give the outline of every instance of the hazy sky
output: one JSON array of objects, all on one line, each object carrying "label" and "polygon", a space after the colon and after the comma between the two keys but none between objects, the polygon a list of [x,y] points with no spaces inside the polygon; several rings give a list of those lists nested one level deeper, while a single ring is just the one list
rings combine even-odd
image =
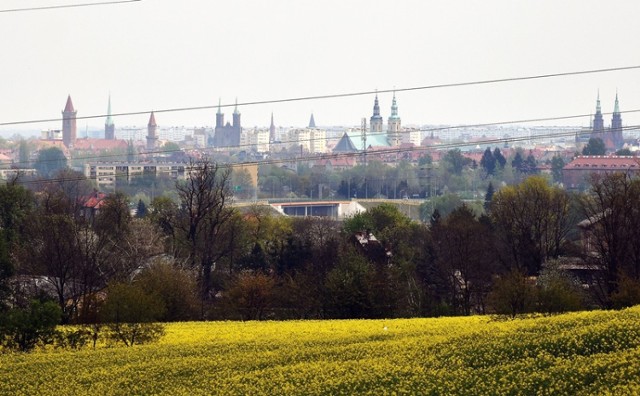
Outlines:
[{"label": "hazy sky", "polygon": [[[0,13],[0,77],[0,122],[59,117],[69,93],[80,116],[105,114],[110,91],[114,113],[183,107],[216,105],[220,97],[223,104],[283,98],[399,88],[614,67],[639,65],[640,1],[487,0],[479,1],[270,0],[145,0],[128,4],[26,12]],[[622,111],[640,109],[640,70],[626,71],[519,82],[398,93],[397,98],[403,124],[465,124],[593,113],[599,88],[604,113],[612,111],[617,88]],[[267,126],[272,111],[279,126],[306,125],[312,111],[318,125],[356,125],[372,115],[373,95],[360,97],[240,107],[244,127]],[[214,125],[214,109],[156,114],[157,124],[195,126]],[[2,0],[0,9],[74,3],[70,0]],[[116,126],[147,125],[148,115],[115,117]],[[383,118],[389,117],[391,94],[379,95]],[[60,121],[16,127],[34,129],[61,128]],[[640,124],[640,113],[623,115],[624,125]],[[77,122],[79,128],[104,125],[104,118]],[[589,125],[587,118],[554,123],[562,125]],[[229,120],[232,108],[224,109]]]}]

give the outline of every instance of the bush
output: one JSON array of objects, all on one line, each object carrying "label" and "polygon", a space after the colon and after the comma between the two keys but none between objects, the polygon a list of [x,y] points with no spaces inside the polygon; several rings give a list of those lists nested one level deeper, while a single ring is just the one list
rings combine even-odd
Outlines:
[{"label": "bush", "polygon": [[578,281],[567,272],[558,268],[559,262],[553,260],[545,264],[538,278],[538,304],[540,312],[553,313],[557,313],[580,310],[584,308],[584,293]]},{"label": "bush", "polygon": [[30,351],[38,345],[44,345],[52,343],[54,339],[56,325],[60,322],[62,313],[59,307],[56,303],[49,301],[44,303],[33,299],[27,308],[15,308],[7,312],[0,320],[0,341],[3,347],[24,352]]},{"label": "bush", "polygon": [[533,311],[535,307],[536,297],[536,291],[535,287],[528,277],[518,270],[514,270],[506,274],[495,280],[493,288],[488,297],[488,304],[492,307],[494,312],[498,314],[506,314],[515,317],[516,315]]},{"label": "bush", "polygon": [[164,326],[153,322],[157,321],[164,314],[165,309],[158,297],[147,292],[136,284],[118,283],[109,286],[107,298],[99,314],[106,327],[106,338],[110,341],[123,343],[127,346],[155,341],[159,339],[164,333]]}]

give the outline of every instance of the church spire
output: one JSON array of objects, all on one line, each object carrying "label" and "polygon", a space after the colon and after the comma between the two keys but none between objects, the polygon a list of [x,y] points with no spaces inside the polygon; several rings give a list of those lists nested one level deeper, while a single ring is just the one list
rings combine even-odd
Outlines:
[{"label": "church spire", "polygon": [[597,115],[599,113],[601,113],[601,105],[599,91],[598,89],[597,99],[596,110]]},{"label": "church spire", "polygon": [[395,94],[395,90],[392,101],[391,112],[390,118],[398,118],[398,108]]},{"label": "church spire", "polygon": [[217,114],[222,114],[221,107],[221,98],[219,98],[219,101]]},{"label": "church spire", "polygon": [[273,112],[271,114],[271,121],[269,130],[270,132],[270,142],[275,142],[276,140],[276,128],[274,123],[274,119]]},{"label": "church spire", "polygon": [[615,102],[614,107],[614,114],[619,113],[620,113],[619,107],[618,94],[616,90]]},{"label": "church spire", "polygon": [[316,128],[316,124],[315,122],[313,113],[311,113],[309,124],[308,128]]},{"label": "church spire", "polygon": [[105,125],[109,126],[114,125],[113,119],[112,117],[111,100],[111,96],[109,93],[108,103],[107,116],[106,120]]},{"label": "church spire", "polygon": [[373,115],[374,117],[379,116],[380,116],[380,110],[379,101],[377,93],[376,92],[375,101],[374,99]]},{"label": "church spire", "polygon": [[235,115],[240,114],[238,110],[238,101],[236,96],[235,105],[234,112],[233,114]]}]

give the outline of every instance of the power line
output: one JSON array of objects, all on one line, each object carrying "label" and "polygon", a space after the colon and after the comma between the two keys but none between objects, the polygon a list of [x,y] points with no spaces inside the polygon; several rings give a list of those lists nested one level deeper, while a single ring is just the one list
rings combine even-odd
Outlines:
[{"label": "power line", "polygon": [[92,3],[81,3],[62,5],[45,6],[31,7],[22,8],[6,9],[0,9],[0,13],[22,12],[35,11],[57,9],[69,8],[88,7],[92,6],[113,5],[127,3],[139,2],[142,0],[115,0],[113,1],[107,1]]},{"label": "power line", "polygon": [[[252,101],[230,104],[183,107],[153,110],[154,113],[161,113],[178,112],[213,109],[218,107],[249,106],[315,100],[333,99],[340,98],[370,95],[381,93],[402,92],[468,86],[532,80],[590,74],[640,69],[640,65],[609,68],[575,71],[505,78],[430,85],[369,91],[364,91],[324,95],[306,96],[258,101]],[[62,121],[62,118],[51,118],[47,119],[39,119],[5,122],[0,123],[0,126],[4,126]],[[111,117],[139,115],[152,113],[150,109],[146,111],[136,111],[111,114]],[[106,114],[94,115],[76,117],[77,120],[88,119],[103,118],[109,116]],[[128,0],[127,2],[141,0]]]},{"label": "power line", "polygon": [[[523,141],[549,138],[572,137],[576,135],[585,135],[593,133],[589,130],[581,130],[567,131],[544,134],[533,137],[527,136],[488,139],[465,143],[458,142],[434,146],[400,147],[369,151],[370,156],[395,154],[399,154],[407,152],[427,152],[435,150],[446,150],[477,145],[485,145],[511,143]],[[218,164],[220,168],[230,168],[254,165],[256,166],[305,162],[330,159],[356,157],[360,156],[361,152],[348,152],[346,153],[316,154],[302,158],[282,159],[273,159],[257,161],[250,161],[234,163],[224,163]],[[30,180],[20,181],[24,184],[39,184],[72,181],[95,180],[89,179],[83,176],[64,178],[44,178],[36,180]],[[640,125],[622,127],[622,131],[640,131]],[[128,176],[124,173],[106,175],[103,177],[119,177]],[[189,168],[189,164],[185,164],[185,168]]]}]

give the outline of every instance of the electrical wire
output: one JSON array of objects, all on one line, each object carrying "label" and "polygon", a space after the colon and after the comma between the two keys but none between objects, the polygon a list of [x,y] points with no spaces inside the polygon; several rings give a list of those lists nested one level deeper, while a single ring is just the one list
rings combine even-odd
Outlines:
[{"label": "electrical wire", "polygon": [[[382,149],[368,152],[368,155],[375,156],[413,152],[423,152],[427,153],[434,150],[448,150],[478,145],[486,145],[510,143],[532,140],[551,138],[572,137],[586,135],[591,135],[592,131],[582,129],[562,132],[557,132],[532,136],[522,136],[516,137],[488,139],[465,143],[461,142],[430,146],[405,147]],[[217,164],[219,168],[223,169],[230,168],[240,168],[248,166],[255,166],[281,164],[287,164],[332,159],[340,158],[361,157],[364,152],[358,152],[336,153],[310,155],[303,158],[283,159],[270,159],[258,161],[250,161],[234,163],[221,163]],[[90,181],[96,179],[89,179],[83,175],[78,177],[47,178],[43,178],[35,180],[25,180],[19,182],[23,184],[38,184],[87,180]],[[622,127],[622,131],[640,131],[640,125]],[[127,173],[113,173],[102,177],[126,177]],[[185,171],[190,170],[198,169],[196,161],[196,166],[190,166],[190,164],[185,164]]]},{"label": "electrical wire", "polygon": [[[479,85],[542,79],[609,72],[640,69],[640,65],[626,66],[609,68],[564,72],[505,78],[441,84],[379,90],[308,96],[237,103],[232,104],[183,107],[153,110],[154,113],[182,112],[186,111],[203,110],[226,107],[239,106],[249,106],[315,100],[333,99],[340,98],[370,95],[379,93],[402,92]],[[0,122],[0,126],[5,126],[62,121],[62,118],[52,118],[48,119],[38,119],[4,122]],[[153,111],[134,111],[111,114],[112,117],[139,115],[151,113]],[[107,113],[98,115],[77,116],[76,120],[103,118],[108,117]]]},{"label": "electrical wire", "polygon": [[61,5],[46,6],[30,7],[21,8],[5,9],[0,9],[0,13],[24,12],[33,11],[47,10],[69,8],[87,7],[94,6],[114,5],[118,4],[138,2],[143,0],[115,0],[113,1],[107,1],[92,3],[81,3]]}]

